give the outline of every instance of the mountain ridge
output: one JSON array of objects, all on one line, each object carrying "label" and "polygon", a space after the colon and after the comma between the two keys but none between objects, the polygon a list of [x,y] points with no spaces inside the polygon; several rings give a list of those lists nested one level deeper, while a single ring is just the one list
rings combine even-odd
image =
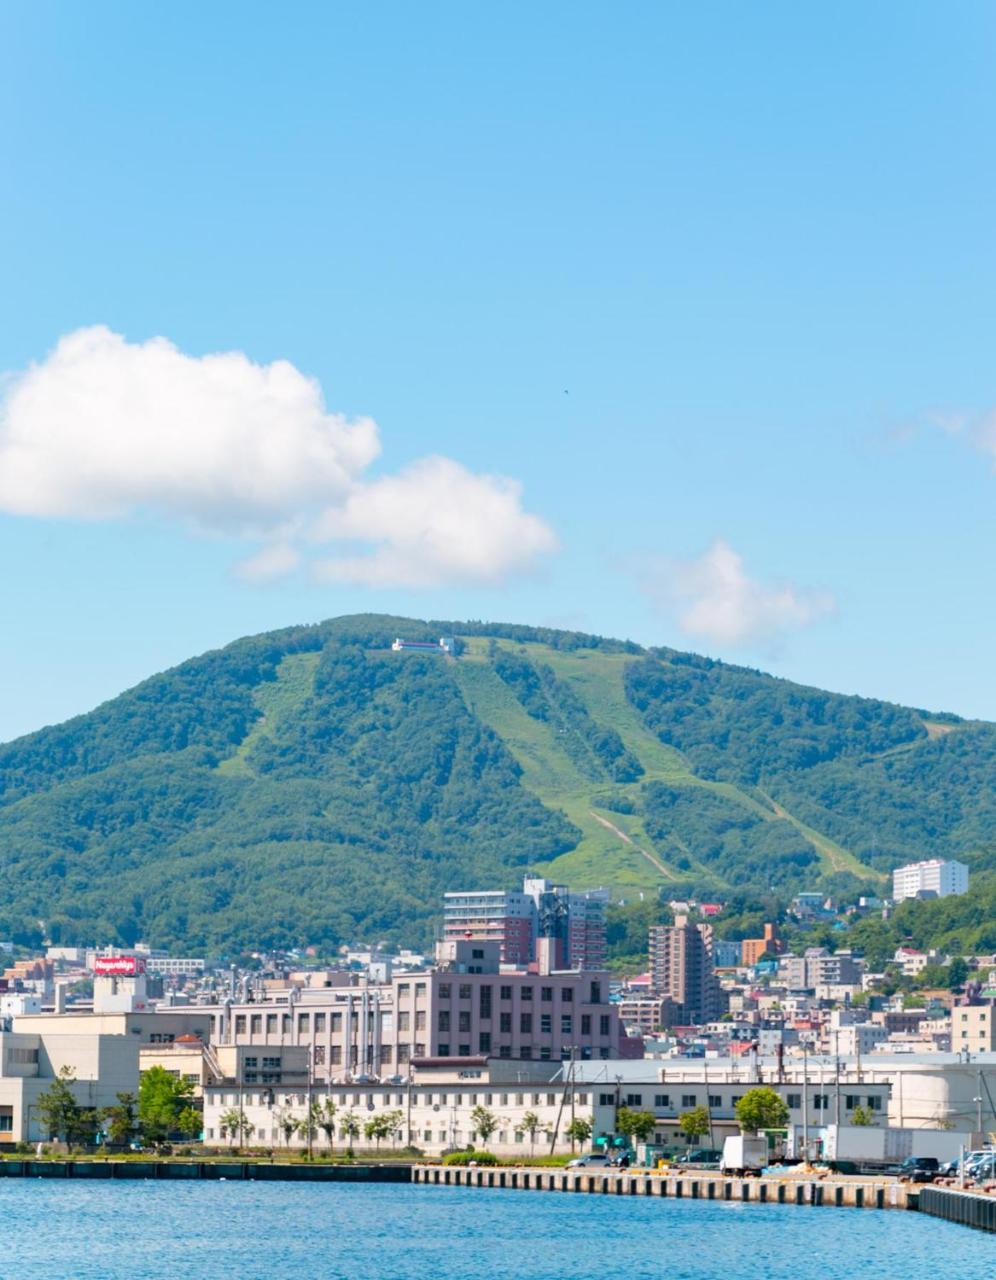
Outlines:
[{"label": "mountain ridge", "polygon": [[[360,936],[426,940],[444,887],[508,885],[527,868],[585,887],[606,882],[616,894],[790,892],[809,886],[875,892],[892,866],[916,856],[950,855],[987,845],[996,815],[996,726],[856,696],[835,694],[708,658],[580,633],[499,623],[422,621],[385,615],[353,615],[243,638],[158,674],[83,715],[0,745],[0,927],[10,935],[72,941],[114,940],[218,949],[311,942],[329,945]],[[422,640],[456,635],[458,655],[390,652],[395,635]]]}]

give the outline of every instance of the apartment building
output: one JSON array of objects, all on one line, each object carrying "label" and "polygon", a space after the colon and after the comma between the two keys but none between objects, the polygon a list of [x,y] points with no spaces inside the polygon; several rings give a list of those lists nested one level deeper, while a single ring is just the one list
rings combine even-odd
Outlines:
[{"label": "apartment building", "polygon": [[541,878],[525,877],[522,891],[455,891],[444,894],[444,940],[466,940],[493,941],[500,945],[500,960],[505,963],[527,965],[536,961],[538,939],[552,939],[555,945],[554,962],[558,968],[593,970],[604,968],[606,958],[605,915],[609,895],[605,889],[576,892]]},{"label": "apartment building", "polygon": [[715,974],[713,960],[713,931],[710,925],[690,923],[687,916],[677,915],[674,925],[654,925],[649,932],[649,959],[652,988],[657,995],[668,998],[671,1004],[675,1021],[671,1025],[695,1025],[712,1021],[722,1013],[722,995]]},{"label": "apartment building", "polygon": [[908,864],[893,871],[893,897],[896,902],[910,898],[925,897],[942,897],[966,893],[968,888],[969,871],[966,865],[954,860],[933,859]]}]

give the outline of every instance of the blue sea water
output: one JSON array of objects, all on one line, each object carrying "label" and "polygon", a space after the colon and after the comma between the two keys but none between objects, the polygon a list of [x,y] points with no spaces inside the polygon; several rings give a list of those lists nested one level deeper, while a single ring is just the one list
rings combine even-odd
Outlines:
[{"label": "blue sea water", "polygon": [[0,1184],[0,1278],[6,1280],[451,1280],[813,1280],[988,1280],[996,1275],[996,1237],[907,1212],[687,1201],[612,1199],[583,1195],[417,1186],[221,1183],[94,1183],[7,1180]]}]

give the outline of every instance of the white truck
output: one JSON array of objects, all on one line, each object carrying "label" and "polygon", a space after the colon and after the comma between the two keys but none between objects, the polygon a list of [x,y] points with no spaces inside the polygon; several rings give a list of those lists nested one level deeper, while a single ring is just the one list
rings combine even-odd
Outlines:
[{"label": "white truck", "polygon": [[769,1163],[769,1151],[767,1137],[740,1134],[726,1137],[720,1163],[720,1172],[727,1174],[736,1174],[740,1175],[750,1172],[758,1172]]}]

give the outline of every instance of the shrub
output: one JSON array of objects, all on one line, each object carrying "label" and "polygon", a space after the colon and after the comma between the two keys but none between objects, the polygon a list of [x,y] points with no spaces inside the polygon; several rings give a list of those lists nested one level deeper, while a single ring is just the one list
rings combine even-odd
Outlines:
[{"label": "shrub", "polygon": [[465,1165],[472,1164],[494,1166],[500,1163],[499,1158],[489,1151],[466,1151],[452,1152],[445,1155],[442,1160],[443,1165]]}]

